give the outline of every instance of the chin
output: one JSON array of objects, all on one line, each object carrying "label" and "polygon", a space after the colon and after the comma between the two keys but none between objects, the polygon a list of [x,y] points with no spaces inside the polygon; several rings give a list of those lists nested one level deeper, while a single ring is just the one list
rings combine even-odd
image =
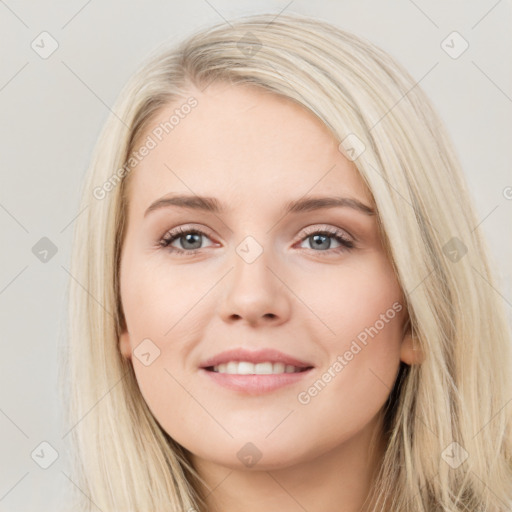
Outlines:
[{"label": "chin", "polygon": [[[223,449],[220,453],[210,454],[204,458],[216,463],[237,471],[243,470],[252,471],[267,471],[287,468],[299,463],[303,460],[305,453],[297,453],[297,443],[283,443],[283,439],[277,436],[273,441],[263,439],[259,440],[250,436],[245,436],[246,441],[235,440],[230,442],[230,446]],[[249,441],[252,437],[253,441]]]}]

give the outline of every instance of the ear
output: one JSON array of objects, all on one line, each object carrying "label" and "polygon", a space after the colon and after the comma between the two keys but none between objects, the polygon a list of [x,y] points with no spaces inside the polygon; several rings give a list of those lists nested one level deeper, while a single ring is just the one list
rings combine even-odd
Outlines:
[{"label": "ear", "polygon": [[126,359],[131,360],[132,352],[129,333],[128,332],[126,328],[123,328],[123,329],[119,337],[119,349],[121,353]]},{"label": "ear", "polygon": [[418,340],[413,337],[410,326],[410,320],[408,319],[406,323],[406,328],[403,337],[401,345],[401,360],[405,363],[409,365],[415,365],[420,364],[425,360],[425,356],[418,343]]}]

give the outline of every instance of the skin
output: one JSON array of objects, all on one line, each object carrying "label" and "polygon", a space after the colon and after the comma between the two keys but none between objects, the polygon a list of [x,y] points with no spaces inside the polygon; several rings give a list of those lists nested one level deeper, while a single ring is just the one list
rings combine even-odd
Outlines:
[{"label": "skin", "polygon": [[[191,460],[211,490],[206,491],[209,510],[227,512],[272,510],[293,511],[352,512],[361,511],[384,448],[381,432],[383,407],[396,378],[400,361],[413,365],[420,362],[409,332],[401,335],[407,315],[404,306],[307,405],[299,402],[297,396],[320,378],[365,328],[371,326],[397,301],[403,305],[403,295],[379,237],[376,218],[347,207],[281,215],[285,202],[310,195],[351,197],[373,208],[372,196],[353,165],[339,150],[337,142],[321,122],[302,107],[290,101],[249,86],[214,83],[203,92],[191,89],[199,104],[138,165],[130,176],[128,223],[122,247],[120,274],[121,299],[127,326],[119,340],[120,352],[132,362],[142,395],[164,430],[191,453]],[[205,359],[233,347],[275,348],[314,365],[311,375],[297,383],[262,395],[245,395],[214,384],[197,369]],[[157,209],[143,216],[150,204],[170,192],[214,196],[229,208],[222,214],[169,207]],[[188,241],[178,237],[171,246],[185,251],[200,247],[195,255],[173,253],[158,243],[173,227],[197,228],[207,234]],[[304,229],[308,227],[337,229],[356,244],[353,249],[337,252],[340,243],[330,236],[318,247]],[[250,234],[264,251],[250,264],[238,255],[235,248]],[[132,352],[146,337],[161,351],[158,357],[147,367]],[[250,441],[262,455],[256,464],[249,468],[236,455]],[[182,101],[164,106],[140,140],[144,140],[155,126],[168,119]]]}]

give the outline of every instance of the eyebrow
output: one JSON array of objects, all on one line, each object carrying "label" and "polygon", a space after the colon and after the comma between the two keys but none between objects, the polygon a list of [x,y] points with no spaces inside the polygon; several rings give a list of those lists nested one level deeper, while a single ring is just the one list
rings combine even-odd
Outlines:
[{"label": "eyebrow", "polygon": [[[306,212],[337,207],[347,207],[369,216],[375,215],[375,210],[355,198],[327,196],[312,196],[290,201],[284,205],[283,214]],[[144,218],[151,212],[163,208],[173,206],[188,209],[198,210],[220,214],[225,213],[226,209],[216,198],[212,197],[193,195],[167,195],[152,203],[147,209],[144,214]]]}]

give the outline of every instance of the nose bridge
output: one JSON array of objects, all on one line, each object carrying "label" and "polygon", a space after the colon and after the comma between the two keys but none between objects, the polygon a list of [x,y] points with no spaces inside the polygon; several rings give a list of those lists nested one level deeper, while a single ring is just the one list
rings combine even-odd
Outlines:
[{"label": "nose bridge", "polygon": [[267,237],[260,243],[253,235],[247,235],[235,248],[232,260],[233,269],[228,280],[228,285],[223,298],[221,313],[226,320],[240,317],[252,323],[266,319],[283,320],[288,316],[290,307],[289,298],[275,268],[279,268],[279,256],[273,257],[271,246],[271,237]]},{"label": "nose bridge", "polygon": [[235,247],[233,280],[239,284],[249,283],[248,284],[258,283],[266,287],[270,285],[268,273],[271,273],[270,269],[272,262],[276,258],[272,258],[270,244],[268,240],[261,243],[257,240],[252,235],[248,235]]}]

